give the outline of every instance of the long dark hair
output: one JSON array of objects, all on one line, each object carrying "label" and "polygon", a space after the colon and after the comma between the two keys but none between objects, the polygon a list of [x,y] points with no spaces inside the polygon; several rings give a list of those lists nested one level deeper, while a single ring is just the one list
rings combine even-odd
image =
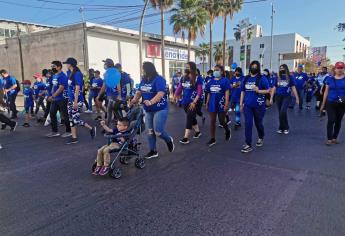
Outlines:
[{"label": "long dark hair", "polygon": [[143,78],[146,82],[151,82],[157,75],[158,77],[158,74],[154,65],[152,62],[144,62],[143,65],[143,69],[145,73],[145,77],[144,75]]},{"label": "long dark hair", "polygon": [[282,64],[279,68],[278,77],[278,81],[280,82],[282,78],[281,79],[280,67],[283,67],[286,72],[286,80],[289,84],[290,78],[290,72],[288,66],[286,64]]},{"label": "long dark hair", "polygon": [[256,61],[252,61],[250,64],[249,68],[249,72],[250,74],[250,69],[251,69],[253,65],[257,65],[258,69],[258,74],[257,74],[260,78],[261,76],[261,69],[260,62],[255,60]]},{"label": "long dark hair", "polygon": [[72,66],[71,74],[70,75],[68,79],[73,80],[74,80],[74,75],[79,71],[80,73],[80,70],[78,66]]},{"label": "long dark hair", "polygon": [[195,63],[190,61],[191,62],[186,63],[189,65],[190,69],[190,75],[189,77],[191,81],[192,87],[195,87],[196,83],[197,72],[197,68]]}]

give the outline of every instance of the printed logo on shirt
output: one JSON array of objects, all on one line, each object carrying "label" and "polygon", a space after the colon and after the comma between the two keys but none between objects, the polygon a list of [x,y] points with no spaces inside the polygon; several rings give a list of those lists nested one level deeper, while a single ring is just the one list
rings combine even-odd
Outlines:
[{"label": "printed logo on shirt", "polygon": [[280,81],[276,84],[280,87],[288,87],[289,85],[289,84],[286,80],[282,80]]},{"label": "printed logo on shirt", "polygon": [[261,97],[258,97],[257,100],[257,102],[260,106],[264,104],[265,100]]},{"label": "printed logo on shirt", "polygon": [[97,88],[97,83],[92,83],[92,87],[95,88]]},{"label": "printed logo on shirt", "polygon": [[58,80],[57,79],[53,79],[52,82],[53,86],[59,85],[58,84]]},{"label": "printed logo on shirt", "polygon": [[142,92],[151,92],[152,88],[152,85],[150,84],[144,84],[146,85],[142,85],[140,88]]},{"label": "printed logo on shirt", "polygon": [[182,83],[183,88],[187,89],[191,88],[191,83],[188,81]]},{"label": "printed logo on shirt", "polygon": [[220,93],[222,89],[220,86],[221,85],[216,84],[215,85],[211,85],[210,88],[210,92],[213,93]]},{"label": "printed logo on shirt", "polygon": [[303,76],[300,76],[296,77],[296,79],[301,80],[303,80]]},{"label": "printed logo on shirt", "polygon": [[245,85],[245,89],[248,91],[254,91],[254,89],[256,86],[255,82],[247,82]]},{"label": "printed logo on shirt", "polygon": [[72,84],[72,80],[68,80],[68,85],[71,85]]}]

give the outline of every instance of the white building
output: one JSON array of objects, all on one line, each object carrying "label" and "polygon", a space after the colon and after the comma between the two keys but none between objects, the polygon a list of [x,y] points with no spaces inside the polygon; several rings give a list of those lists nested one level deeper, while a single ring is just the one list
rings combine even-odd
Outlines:
[{"label": "white building", "polygon": [[[299,59],[283,60],[282,54],[295,53],[302,53],[305,57],[309,50],[310,46],[310,39],[302,36],[296,33],[288,33],[290,34],[273,35],[272,67],[273,71],[277,71],[280,64],[287,64],[291,71],[295,70],[298,65],[303,59]],[[247,43],[247,64],[246,62],[247,70],[251,61],[256,60],[261,61],[262,68],[270,68],[271,36],[262,36],[262,27],[258,25],[252,25],[252,38]],[[232,39],[227,41],[226,51],[229,55],[226,66],[230,66],[233,62],[239,66],[244,67],[244,41]],[[216,64],[213,57],[212,59],[212,65]],[[221,43],[221,41],[213,43],[215,45]],[[208,67],[208,63],[206,62],[206,67]],[[201,68],[202,64],[197,67]]]},{"label": "white building", "polygon": [[[136,83],[140,81],[140,75],[141,65],[139,65],[139,35],[138,31],[131,30],[90,23],[84,24],[77,24],[33,33],[20,36],[23,59],[24,75],[25,79],[32,79],[33,74],[40,71],[45,68],[50,68],[50,63],[54,60],[64,61],[68,57],[74,57],[78,60],[80,69],[85,73],[90,67],[104,72],[102,59],[111,58],[116,63],[121,63],[123,70],[130,74]],[[173,73],[177,70],[182,70],[187,59],[187,41],[178,38],[166,36],[165,41],[166,48],[165,53],[166,62],[165,65],[165,78],[171,78]],[[5,39],[6,43],[0,46],[0,57],[4,59],[0,61],[0,67],[7,69],[21,81],[21,72],[19,48],[19,39],[16,37]],[[144,33],[143,40],[143,47],[142,51],[143,61],[150,61],[154,63],[160,75],[162,70],[161,63],[160,36],[153,34]],[[195,52],[192,48],[191,56],[191,60],[195,60]]]}]

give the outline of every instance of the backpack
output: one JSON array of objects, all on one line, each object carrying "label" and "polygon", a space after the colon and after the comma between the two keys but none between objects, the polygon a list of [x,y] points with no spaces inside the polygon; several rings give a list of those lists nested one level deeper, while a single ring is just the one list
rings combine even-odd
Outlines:
[{"label": "backpack", "polygon": [[18,80],[16,78],[16,83],[17,87],[15,89],[17,93],[21,91],[20,85],[21,86]]}]

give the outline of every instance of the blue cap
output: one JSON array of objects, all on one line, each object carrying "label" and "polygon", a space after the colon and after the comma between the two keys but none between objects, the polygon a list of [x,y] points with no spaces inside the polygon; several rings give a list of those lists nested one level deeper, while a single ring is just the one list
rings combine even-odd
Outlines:
[{"label": "blue cap", "polygon": [[77,60],[74,58],[71,57],[69,58],[64,62],[62,63],[65,64],[69,64],[73,66],[77,66]]}]

